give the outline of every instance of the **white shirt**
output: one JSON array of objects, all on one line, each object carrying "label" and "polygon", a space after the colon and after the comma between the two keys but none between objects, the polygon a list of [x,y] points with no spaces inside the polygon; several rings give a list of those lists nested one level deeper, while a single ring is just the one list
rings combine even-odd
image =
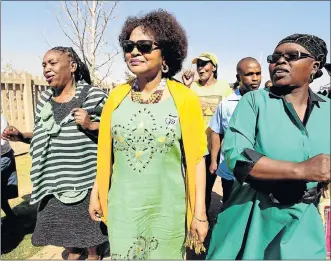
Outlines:
[{"label": "white shirt", "polygon": [[[229,125],[230,120],[235,109],[239,101],[242,97],[238,87],[236,90],[218,105],[217,109],[209,123],[209,127],[215,132],[224,135]],[[224,160],[223,152],[221,152],[220,159],[220,163],[216,172],[220,176],[228,180],[233,180],[234,176],[230,173]]]},{"label": "white shirt", "polygon": [[[12,149],[8,141],[5,140],[1,138],[1,155],[3,155],[8,152]],[[1,114],[1,136],[4,130],[8,125],[8,121],[7,120],[3,114]]]}]

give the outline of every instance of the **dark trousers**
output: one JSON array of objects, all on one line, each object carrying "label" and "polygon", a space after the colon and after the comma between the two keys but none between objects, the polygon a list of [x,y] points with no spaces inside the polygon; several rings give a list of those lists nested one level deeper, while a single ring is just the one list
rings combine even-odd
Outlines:
[{"label": "dark trousers", "polygon": [[209,171],[209,167],[211,162],[211,158],[210,154],[206,156],[205,155],[206,171],[206,194],[205,198],[206,206],[206,211],[208,212],[211,202],[211,195],[213,186],[215,182],[216,176],[216,175],[210,173]]},{"label": "dark trousers", "polygon": [[234,181],[235,180],[229,180],[222,178],[221,177],[222,182],[223,194],[223,203],[225,203],[229,198],[231,194],[232,188]]}]

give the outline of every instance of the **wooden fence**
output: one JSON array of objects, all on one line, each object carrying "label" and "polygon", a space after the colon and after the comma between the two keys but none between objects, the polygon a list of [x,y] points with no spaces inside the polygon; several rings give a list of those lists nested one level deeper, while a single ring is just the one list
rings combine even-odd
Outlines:
[{"label": "wooden fence", "polygon": [[[33,77],[29,74],[25,73],[26,74],[1,73],[1,113],[3,113],[7,119],[10,125],[14,126],[23,132],[32,132],[34,124],[34,113],[37,101],[42,91],[46,90],[48,85],[46,81],[37,77]],[[20,155],[29,151],[29,145],[19,142],[11,142],[11,145],[16,155]]]},{"label": "wooden fence", "polygon": [[[1,113],[3,113],[7,119],[10,125],[14,126],[23,132],[32,132],[33,130],[36,104],[40,96],[41,92],[49,88],[47,82],[41,77],[34,77],[27,73],[21,74],[5,73],[1,72]],[[20,155],[29,151],[29,145],[19,142],[12,142],[10,143],[16,155]],[[104,87],[103,90],[109,93],[112,88]]]}]

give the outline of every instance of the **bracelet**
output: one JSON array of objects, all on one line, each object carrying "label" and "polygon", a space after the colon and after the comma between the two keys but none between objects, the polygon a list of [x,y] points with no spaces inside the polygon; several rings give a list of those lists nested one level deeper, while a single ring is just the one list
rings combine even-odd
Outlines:
[{"label": "bracelet", "polygon": [[193,216],[194,218],[200,222],[208,222],[208,219],[204,220],[199,219],[195,216]]}]

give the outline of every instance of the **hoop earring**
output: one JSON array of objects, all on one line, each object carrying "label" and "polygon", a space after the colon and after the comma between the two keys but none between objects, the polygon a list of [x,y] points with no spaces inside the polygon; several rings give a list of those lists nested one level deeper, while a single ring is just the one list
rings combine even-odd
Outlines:
[{"label": "hoop earring", "polygon": [[161,68],[162,72],[162,73],[166,74],[164,73],[168,73],[169,70],[169,66],[165,64],[163,65],[162,66],[162,70]]},{"label": "hoop earring", "polygon": [[314,78],[314,74],[311,74],[310,79],[309,83],[310,81],[310,83],[313,82]]}]

